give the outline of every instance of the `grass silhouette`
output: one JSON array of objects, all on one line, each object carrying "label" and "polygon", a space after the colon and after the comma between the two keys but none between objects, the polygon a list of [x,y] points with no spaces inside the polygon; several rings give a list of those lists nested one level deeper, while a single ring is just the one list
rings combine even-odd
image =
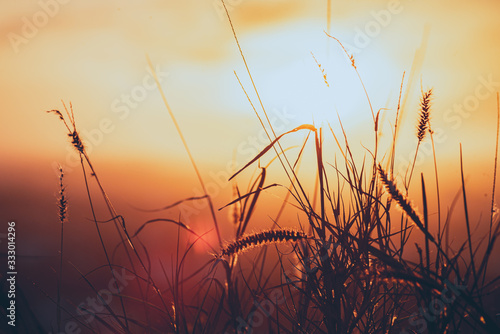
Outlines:
[{"label": "grass silhouette", "polygon": [[[366,91],[373,121],[374,141],[369,158],[358,164],[344,128],[340,134],[328,129],[341,155],[340,162],[328,163],[324,156],[325,129],[305,124],[280,134],[276,133],[270,121],[228,14],[229,22],[253,89],[259,100],[257,105],[248,98],[268,137],[270,143],[227,181],[235,180],[263,157],[273,154],[287,178],[289,185],[267,184],[267,167],[258,166],[258,172],[244,192],[234,183],[234,200],[227,205],[233,209],[234,236],[224,245],[213,203],[160,84],[156,79],[162,97],[204,191],[203,196],[181,200],[164,209],[172,209],[188,201],[208,201],[218,244],[210,244],[183,220],[160,218],[145,222],[133,233],[129,232],[125,219],[114,208],[87,153],[78,133],[71,104],[65,115],[56,109],[51,111],[64,123],[72,144],[79,155],[94,223],[107,263],[96,265],[96,270],[104,270],[115,285],[112,297],[120,302],[117,309],[101,296],[87,274],[80,273],[85,282],[100,298],[103,310],[80,309],[82,314],[74,314],[61,306],[59,292],[57,297],[58,329],[63,327],[61,313],[89,332],[97,333],[419,333],[500,332],[499,323],[485,306],[484,297],[493,292],[500,277],[489,277],[488,272],[497,238],[500,234],[500,222],[493,219],[495,178],[493,182],[492,207],[484,248],[472,239],[461,151],[460,148],[461,192],[464,204],[467,240],[454,250],[449,243],[449,218],[442,224],[438,170],[430,121],[433,90],[422,91],[417,130],[417,151],[401,190],[395,182],[394,166],[400,109],[398,105],[391,148],[385,156],[379,157],[379,112],[374,111]],[[429,216],[428,188],[424,175],[420,175],[423,212],[419,212],[408,196],[419,147],[428,132],[433,144],[437,206],[437,233]],[[177,231],[176,253],[160,261],[161,272],[155,271],[148,249],[140,240],[141,233],[157,224],[171,224]],[[271,228],[261,231],[247,232],[263,192],[276,187],[286,189],[286,195]],[[308,193],[297,171],[308,147],[312,147],[316,176],[313,193]],[[89,185],[88,172],[96,183],[108,213],[107,219],[98,219]],[[281,140],[298,131],[308,133],[295,157],[281,146]],[[106,243],[99,227],[102,222],[112,222],[121,241],[112,251]],[[293,206],[301,225],[295,228],[282,228],[279,222],[285,205]],[[124,292],[116,285],[118,268],[133,276],[134,288]],[[197,268],[189,271],[187,264],[194,259],[193,250],[196,243],[205,243],[210,249],[202,260],[196,260]],[[410,255],[412,235],[424,240],[423,248],[416,242],[417,261]],[[65,218],[67,204],[61,175],[61,223]],[[127,263],[116,263],[111,256],[119,250],[124,250]],[[346,53],[361,83],[361,78],[352,55],[335,39]],[[327,85],[326,72],[315,59]],[[85,322],[85,315],[91,315],[95,321]],[[61,276],[63,252],[61,229]],[[495,152],[494,174],[496,175],[497,157]],[[184,243],[186,234],[194,238]]]}]

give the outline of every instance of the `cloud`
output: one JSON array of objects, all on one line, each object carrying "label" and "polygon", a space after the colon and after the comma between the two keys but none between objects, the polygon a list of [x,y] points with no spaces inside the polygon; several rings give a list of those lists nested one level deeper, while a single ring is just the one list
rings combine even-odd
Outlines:
[{"label": "cloud", "polygon": [[241,29],[249,29],[257,27],[261,28],[265,26],[289,22],[294,20],[303,15],[305,9],[308,7],[306,2],[301,1],[243,1],[241,5],[230,12],[233,19]]}]

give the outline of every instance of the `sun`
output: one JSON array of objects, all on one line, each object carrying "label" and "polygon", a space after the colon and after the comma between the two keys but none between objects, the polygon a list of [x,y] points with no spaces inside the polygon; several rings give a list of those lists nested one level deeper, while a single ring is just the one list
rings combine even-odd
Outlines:
[{"label": "sun", "polygon": [[[337,123],[340,118],[348,128],[363,122],[373,121],[371,109],[387,108],[387,101],[391,98],[396,99],[399,87],[394,82],[399,83],[403,72],[387,49],[376,48],[354,49],[355,53],[341,45],[344,34],[340,31],[338,41],[328,35],[320,25],[307,22],[299,22],[280,28],[276,28],[265,35],[257,32],[259,43],[251,36],[242,39],[241,43],[248,52],[246,56],[251,65],[251,72],[260,95],[266,108],[287,108],[294,116],[294,127],[303,124],[313,124],[320,126]],[[256,97],[250,95],[254,100],[254,105],[258,105]],[[238,75],[243,77],[246,73]]]}]

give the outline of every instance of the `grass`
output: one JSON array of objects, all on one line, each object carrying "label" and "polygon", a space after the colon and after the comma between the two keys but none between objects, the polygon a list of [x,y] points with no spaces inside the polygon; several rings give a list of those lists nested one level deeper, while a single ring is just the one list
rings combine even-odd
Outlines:
[{"label": "grass", "polygon": [[[417,129],[417,151],[401,190],[395,182],[394,166],[400,110],[398,102],[392,147],[383,159],[379,155],[379,112],[374,112],[369,99],[374,128],[374,141],[368,158],[359,163],[352,152],[346,131],[335,133],[330,126],[329,132],[340,153],[340,161],[328,162],[324,157],[325,129],[306,124],[277,135],[272,127],[228,15],[233,34],[259,102],[259,109],[249,100],[269,139],[269,145],[231,177],[235,198],[223,210],[231,209],[235,231],[227,244],[223,244],[216,210],[166,97],[157,81],[163,100],[180,136],[204,192],[204,196],[182,200],[164,208],[171,210],[188,201],[207,201],[218,243],[212,245],[181,219],[159,218],[145,222],[131,233],[124,217],[116,212],[80,139],[71,104],[64,114],[57,110],[51,110],[64,124],[73,146],[79,154],[93,220],[106,262],[94,268],[109,279],[110,296],[102,296],[88,273],[81,273],[82,279],[98,298],[102,310],[83,308],[76,314],[61,305],[60,289],[63,263],[63,227],[68,203],[65,197],[61,172],[59,210],[61,221],[61,249],[57,299],[57,327],[60,332],[64,322],[72,321],[88,333],[442,333],[500,333],[499,322],[485,305],[485,297],[495,291],[500,277],[492,277],[488,273],[500,228],[500,222],[493,219],[495,177],[493,181],[492,211],[488,219],[489,231],[482,244],[473,240],[470,223],[462,155],[460,148],[461,190],[468,239],[455,248],[450,245],[448,235],[451,223],[448,217],[442,225],[439,178],[431,125],[433,89],[422,92]],[[433,145],[437,209],[428,200],[428,188],[424,175],[420,175],[423,212],[419,212],[408,195],[419,147],[428,132]],[[176,251],[160,259],[152,258],[140,238],[144,230],[153,228],[157,224],[170,224],[177,232]],[[286,194],[269,230],[247,233],[263,193],[274,188],[283,188]],[[274,151],[273,161],[280,164],[289,184],[268,183],[267,167],[259,166],[246,191],[242,193],[235,180],[244,172]],[[299,167],[309,147],[314,154],[316,180],[314,185],[304,183],[299,176]],[[298,131],[305,132],[306,137],[298,154],[294,155],[281,147],[281,139]],[[101,232],[102,222],[113,223],[120,243],[112,250]],[[296,211],[299,227],[284,229],[279,221],[286,206]],[[90,181],[96,183],[107,213],[105,218],[94,209],[96,200],[89,188]],[[193,254],[195,243],[205,243],[209,250],[203,260]],[[349,57],[352,66],[361,81],[354,59],[337,41]],[[128,289],[118,285],[124,277],[131,277]],[[326,72],[315,59],[327,85]],[[437,218],[430,218],[429,210],[438,210]],[[126,261],[119,261],[114,254],[120,251]],[[199,264],[195,270],[189,270],[187,263]],[[497,171],[497,155],[495,151],[494,176]],[[306,192],[312,185],[315,190],[311,193]]]},{"label": "grass", "polygon": [[61,297],[61,287],[63,274],[64,236],[64,224],[67,218],[67,205],[68,207],[67,199],[65,195],[65,188],[63,182],[64,173],[62,168],[60,165],[59,170],[60,177],[59,178],[60,183],[59,186],[59,196],[57,205],[59,209],[59,221],[61,225],[60,252],[59,275],[58,279],[57,296],[57,310],[56,308],[57,316],[57,323],[58,331],[61,331],[61,309],[60,305]]}]

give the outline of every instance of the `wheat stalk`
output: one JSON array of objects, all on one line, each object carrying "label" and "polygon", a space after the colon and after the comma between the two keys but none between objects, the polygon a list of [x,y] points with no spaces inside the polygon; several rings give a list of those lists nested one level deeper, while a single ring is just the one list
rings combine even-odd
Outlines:
[{"label": "wheat stalk", "polygon": [[275,230],[271,230],[263,231],[243,236],[237,240],[230,243],[223,248],[221,252],[221,256],[231,256],[245,251],[254,247],[268,243],[286,242],[291,241],[295,242],[295,241],[308,238],[306,234],[300,231],[289,229],[277,229]]}]

